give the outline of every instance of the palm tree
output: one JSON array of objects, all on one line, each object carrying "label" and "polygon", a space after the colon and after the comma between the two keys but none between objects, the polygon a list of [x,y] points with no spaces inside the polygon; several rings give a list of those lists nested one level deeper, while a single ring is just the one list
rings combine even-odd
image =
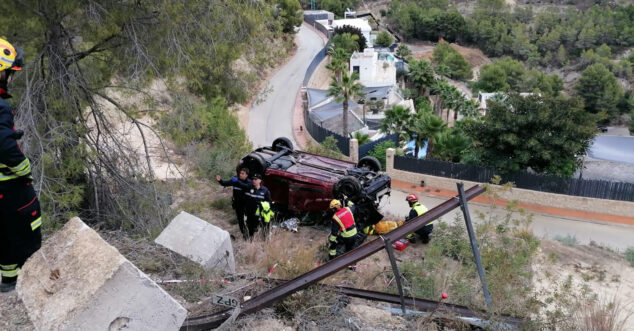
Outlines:
[{"label": "palm tree", "polygon": [[342,72],[341,77],[333,76],[328,91],[328,96],[334,96],[336,102],[342,102],[343,106],[343,122],[343,136],[348,136],[348,104],[349,100],[362,98],[365,96],[363,92],[364,86],[357,82],[358,76],[357,72],[350,75],[346,72]]},{"label": "palm tree", "polygon": [[359,37],[355,34],[348,33],[337,34],[332,37],[331,41],[332,45],[331,48],[336,49],[344,49],[348,53],[348,57],[355,51],[359,51],[359,45],[358,41]]},{"label": "palm tree", "polygon": [[462,152],[470,147],[472,143],[470,139],[461,135],[455,129],[449,129],[437,135],[435,140],[434,157],[443,161],[456,162],[460,162],[462,156]]},{"label": "palm tree", "polygon": [[407,45],[403,44],[399,44],[399,45],[396,50],[396,55],[402,58],[404,58],[411,54],[411,51]]},{"label": "palm tree", "polygon": [[409,71],[408,75],[410,80],[415,86],[419,88],[419,92],[421,96],[426,96],[429,90],[434,83],[434,72],[429,62],[423,59],[411,61],[411,63],[409,66]]},{"label": "palm tree", "polygon": [[428,141],[426,158],[430,159],[432,156],[435,140],[437,135],[442,132],[447,128],[447,124],[440,118],[434,115],[430,114],[424,114],[420,116],[414,124],[413,129],[416,135],[416,152],[415,157],[418,157],[417,153],[419,144],[426,140]]},{"label": "palm tree", "polygon": [[465,99],[459,106],[458,111],[455,112],[454,116],[454,120],[457,120],[457,117],[458,113],[459,113],[466,117],[475,117],[479,115],[478,108],[478,104],[476,101],[472,100]]},{"label": "palm tree", "polygon": [[325,67],[334,72],[339,79],[341,77],[341,73],[348,70],[349,56],[348,52],[344,49],[340,48],[330,48],[328,53],[331,57],[330,63]]},{"label": "palm tree", "polygon": [[410,139],[411,133],[410,129],[413,124],[414,117],[411,113],[409,109],[399,105],[397,105],[384,112],[385,117],[380,121],[379,130],[384,133],[389,134],[397,133],[399,136],[399,141],[406,141]]},{"label": "palm tree", "polygon": [[354,132],[356,133],[350,134],[350,137],[353,139],[357,139],[358,143],[359,146],[363,145],[369,142],[370,140],[369,136],[368,134],[364,134],[359,132]]}]

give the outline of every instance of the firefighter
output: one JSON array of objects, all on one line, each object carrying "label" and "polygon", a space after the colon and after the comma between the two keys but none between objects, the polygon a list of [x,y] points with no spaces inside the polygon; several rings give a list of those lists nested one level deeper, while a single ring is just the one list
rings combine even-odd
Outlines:
[{"label": "firefighter", "polygon": [[42,217],[39,202],[33,187],[30,160],[26,158],[17,142],[22,137],[22,132],[14,129],[14,114],[10,106],[5,100],[11,97],[8,92],[8,86],[14,73],[20,70],[23,62],[23,55],[21,50],[17,50],[4,39],[0,39],[0,272],[2,279],[0,286],[0,292],[8,292],[14,289],[20,269],[25,262],[41,245],[41,232]]},{"label": "firefighter", "polygon": [[[406,221],[408,221],[421,215],[428,211],[428,209],[418,201],[418,196],[414,194],[410,194],[405,198],[411,209]],[[429,243],[433,229],[433,222],[414,232],[419,236],[420,236],[423,243],[425,244]],[[407,237],[410,241],[414,242],[414,235],[410,233]]]},{"label": "firefighter", "polygon": [[232,186],[233,192],[232,203],[232,207],[235,211],[240,230],[246,240],[248,233],[246,223],[246,199],[243,187],[251,187],[251,179],[248,178],[249,171],[246,167],[239,170],[238,177],[232,177],[231,180],[221,180],[220,176],[216,174],[216,179],[222,187]]},{"label": "firefighter", "polygon": [[262,178],[261,174],[257,173],[252,176],[252,185],[246,186],[241,184],[241,188],[245,189],[246,201],[247,225],[248,238],[252,238],[254,234],[257,230],[258,226],[262,226],[263,235],[266,236],[266,231],[273,215],[270,207],[271,201],[271,197],[269,189],[262,185]]},{"label": "firefighter", "polygon": [[341,201],[334,198],[330,203],[330,210],[333,212],[331,228],[331,232],[328,238],[329,244],[329,260],[335,259],[338,255],[338,245],[343,245],[343,254],[355,248],[359,240],[359,236],[354,219],[354,215],[357,207],[353,205],[347,207],[343,207]]}]

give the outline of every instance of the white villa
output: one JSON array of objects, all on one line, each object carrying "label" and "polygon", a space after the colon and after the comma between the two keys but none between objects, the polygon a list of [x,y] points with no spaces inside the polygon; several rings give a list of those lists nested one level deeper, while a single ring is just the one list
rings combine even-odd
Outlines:
[{"label": "white villa", "polygon": [[395,58],[390,52],[378,52],[371,48],[366,48],[362,53],[356,52],[353,53],[350,59],[350,73],[355,72],[359,73],[359,79],[360,83],[367,87],[396,85],[396,71]]}]

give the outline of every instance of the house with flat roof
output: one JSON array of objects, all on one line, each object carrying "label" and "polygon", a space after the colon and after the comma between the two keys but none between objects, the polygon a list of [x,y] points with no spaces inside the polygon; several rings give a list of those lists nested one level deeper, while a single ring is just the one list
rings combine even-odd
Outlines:
[{"label": "house with flat roof", "polygon": [[396,57],[389,52],[378,52],[372,48],[367,48],[362,52],[354,52],[350,59],[350,73],[355,72],[359,73],[359,79],[360,83],[367,87],[396,85]]}]

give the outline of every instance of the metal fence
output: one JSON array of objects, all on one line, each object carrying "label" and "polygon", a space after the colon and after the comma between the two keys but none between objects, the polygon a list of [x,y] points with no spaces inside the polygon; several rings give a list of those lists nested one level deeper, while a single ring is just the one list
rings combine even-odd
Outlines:
[{"label": "metal fence", "polygon": [[393,134],[384,137],[375,141],[370,142],[359,146],[358,152],[359,156],[358,154],[359,159],[367,155],[370,151],[374,149],[374,147],[386,141],[390,141],[394,142],[394,146],[398,146],[398,134]]},{"label": "metal fence", "polygon": [[[553,193],[605,199],[627,201],[634,201],[634,184],[630,183],[570,178],[563,178],[552,175],[540,175],[522,172],[518,173],[500,175],[501,179],[501,184],[513,182],[517,188]],[[394,165],[395,169],[443,177],[484,183],[488,182],[498,173],[491,169],[477,166],[433,160],[424,160],[407,157],[395,156]]]},{"label": "metal fence", "polygon": [[339,134],[331,131],[322,127],[318,124],[312,120],[307,110],[305,108],[304,115],[304,123],[307,130],[310,134],[317,142],[321,143],[329,136],[333,136],[337,142],[337,146],[340,151],[346,156],[350,156],[350,150],[349,143],[350,139]]},{"label": "metal fence", "polygon": [[[304,17],[304,21],[315,28],[316,29],[323,33],[329,40],[332,36],[331,37],[332,32],[328,30],[325,26],[317,22],[316,23],[316,18],[305,15]],[[323,18],[318,18],[321,19]]]},{"label": "metal fence", "polygon": [[311,77],[316,69],[319,65],[324,59],[327,55],[327,53],[328,43],[324,48],[317,53],[309,65],[305,74],[304,80],[303,81],[302,86],[307,86],[309,82]]}]

